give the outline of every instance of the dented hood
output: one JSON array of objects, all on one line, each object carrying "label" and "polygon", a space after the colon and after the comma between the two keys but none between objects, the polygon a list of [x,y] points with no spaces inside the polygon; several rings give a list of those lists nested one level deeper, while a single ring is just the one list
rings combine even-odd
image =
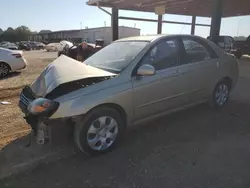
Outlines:
[{"label": "dented hood", "polygon": [[36,96],[44,97],[53,90],[60,85],[66,83],[87,78],[95,77],[99,77],[114,76],[115,74],[96,68],[85,64],[68,57],[64,55],[61,55],[61,56],[48,65],[38,78],[32,83],[30,87]]}]

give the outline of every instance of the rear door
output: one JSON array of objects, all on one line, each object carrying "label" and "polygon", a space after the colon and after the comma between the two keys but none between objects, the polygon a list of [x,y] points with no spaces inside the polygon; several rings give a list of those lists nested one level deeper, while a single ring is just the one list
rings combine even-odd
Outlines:
[{"label": "rear door", "polygon": [[180,68],[180,72],[184,74],[185,73],[187,87],[187,91],[190,91],[188,96],[189,102],[197,102],[206,98],[210,95],[212,90],[217,82],[219,77],[219,60],[217,55],[205,40],[200,39],[196,37],[191,37],[185,36],[187,37],[182,37],[183,47],[183,53],[181,62],[182,66]]}]

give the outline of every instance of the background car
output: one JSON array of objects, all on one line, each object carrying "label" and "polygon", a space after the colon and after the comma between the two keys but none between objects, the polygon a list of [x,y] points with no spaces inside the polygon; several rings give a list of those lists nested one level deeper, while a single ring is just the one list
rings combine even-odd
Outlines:
[{"label": "background car", "polygon": [[18,48],[16,44],[9,42],[3,42],[2,44],[1,42],[1,47],[6,48],[12,50],[18,50]]},{"label": "background car", "polygon": [[43,43],[34,41],[30,41],[29,44],[32,50],[39,50],[44,49],[45,45]]},{"label": "background car", "polygon": [[58,50],[61,46],[61,44],[59,43],[50,43],[44,47],[45,50],[49,52],[50,51],[58,51]]},{"label": "background car", "polygon": [[37,45],[36,42],[31,41],[27,42],[29,43],[31,50],[36,50],[37,49]]},{"label": "background car", "polygon": [[22,51],[19,51],[15,50],[15,51],[3,48],[0,48],[0,77],[5,77],[10,71],[14,71],[23,69],[26,67],[27,63],[23,56],[23,55]]},{"label": "background car", "polygon": [[35,49],[40,50],[41,50],[45,48],[45,44],[44,44],[41,42],[36,42],[36,46],[37,48]]},{"label": "background car", "polygon": [[[74,45],[70,42],[71,43],[65,43],[59,48],[58,53],[58,57],[63,54],[74,59],[77,59],[77,48],[79,44],[78,45]],[[87,49],[84,50],[88,50],[90,52],[90,56],[94,54],[100,50],[104,47],[104,40],[100,39],[97,39],[95,44],[91,43],[87,43]]]},{"label": "background car", "polygon": [[[215,108],[221,108],[228,102],[230,93],[237,83],[239,75],[238,64],[235,56],[227,53],[211,41],[197,36],[187,35],[152,35],[127,38],[116,41],[96,53],[81,63],[63,55],[50,64],[32,84],[24,88],[21,94],[19,106],[26,116],[26,120],[37,133],[37,143],[43,143],[54,134],[47,129],[53,130],[53,126],[58,123],[60,131],[54,131],[62,133],[64,123],[73,132],[74,140],[79,149],[84,152],[93,155],[99,154],[110,151],[115,148],[123,136],[126,128],[131,125],[135,125],[178,110],[182,110],[195,105],[207,102]],[[50,132],[50,136],[45,133]]]},{"label": "background car", "polygon": [[235,42],[234,49],[232,51],[235,56],[240,59],[242,55],[250,55],[250,36],[248,36],[245,41],[235,40]]},{"label": "background car", "polygon": [[66,51],[68,51],[74,44],[73,43],[69,41],[63,40],[64,41],[60,41],[60,45],[61,44],[58,48],[58,57],[62,54],[66,55]]},{"label": "background car", "polygon": [[213,39],[212,40],[210,36],[208,37],[207,38],[207,39],[212,41],[213,42],[218,46],[224,50],[224,51],[228,53],[232,53],[233,48],[234,50],[235,40],[234,41],[233,37],[229,36],[225,36],[219,35],[221,36],[217,36]]},{"label": "background car", "polygon": [[29,42],[20,42],[18,48],[19,50],[23,50],[30,51],[31,50],[31,46],[30,46]]}]

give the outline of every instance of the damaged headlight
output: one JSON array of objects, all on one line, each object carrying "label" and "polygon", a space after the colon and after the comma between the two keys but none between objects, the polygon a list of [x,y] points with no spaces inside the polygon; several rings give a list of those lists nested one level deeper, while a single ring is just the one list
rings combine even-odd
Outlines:
[{"label": "damaged headlight", "polygon": [[58,102],[43,98],[37,98],[29,104],[28,109],[29,112],[34,115],[46,117],[49,117],[54,114],[59,107],[59,103]]}]

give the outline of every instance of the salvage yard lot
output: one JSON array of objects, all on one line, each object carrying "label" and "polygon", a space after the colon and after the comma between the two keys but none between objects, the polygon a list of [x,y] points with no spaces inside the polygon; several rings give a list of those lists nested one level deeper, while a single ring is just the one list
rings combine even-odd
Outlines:
[{"label": "salvage yard lot", "polygon": [[28,66],[23,71],[17,72],[12,73],[6,78],[0,80],[0,101],[6,101],[12,103],[9,105],[0,105],[0,113],[1,111],[0,120],[0,149],[8,143],[14,139],[24,135],[29,132],[29,128],[23,119],[20,111],[17,106],[19,94],[24,85],[29,84],[36,79],[41,72],[45,67],[46,65],[56,58],[57,54],[55,52],[35,51],[31,51],[27,52],[24,52],[24,57],[28,62]]},{"label": "salvage yard lot", "polygon": [[[235,89],[232,94],[230,103],[223,110],[214,110],[205,105],[198,106],[148,123],[148,125],[139,126],[128,130],[125,140],[121,146],[113,152],[94,158],[89,158],[78,155],[47,164],[42,164],[31,171],[25,172],[18,176],[10,177],[0,183],[0,187],[18,188],[37,187],[35,188],[58,187],[62,188],[71,187],[77,188],[88,187],[122,187],[126,188],[137,187],[182,187],[191,188],[210,187],[217,188],[232,187],[243,188],[250,187],[250,174],[249,170],[250,166],[250,118],[249,114],[250,110],[250,60],[240,60],[240,79]],[[11,95],[3,100],[12,102],[12,105],[1,105],[0,109],[4,117],[1,117],[0,124],[0,139],[2,135],[2,147],[12,140],[23,135],[19,131],[28,130],[28,127],[22,118],[22,116],[17,107],[18,95]],[[12,82],[20,76],[27,83],[31,82],[49,61],[42,60],[37,63],[31,59],[37,59],[30,54],[26,56],[30,63],[29,67],[17,77],[4,80],[7,87],[11,86]],[[31,70],[30,67],[34,67],[36,71]],[[13,87],[20,86],[16,83]],[[41,66],[39,72],[37,66]],[[19,133],[13,136],[15,132]]]}]

